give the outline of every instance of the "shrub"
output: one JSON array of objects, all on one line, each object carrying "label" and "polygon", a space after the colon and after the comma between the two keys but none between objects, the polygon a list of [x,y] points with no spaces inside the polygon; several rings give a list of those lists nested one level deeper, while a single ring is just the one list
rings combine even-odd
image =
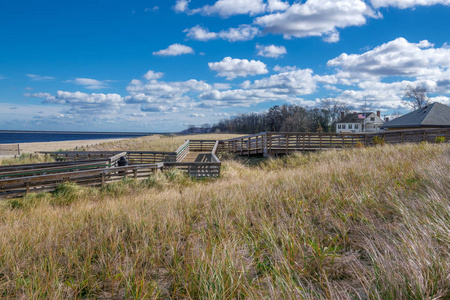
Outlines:
[{"label": "shrub", "polygon": [[375,146],[376,145],[384,145],[385,143],[385,139],[378,136],[374,136],[372,140]]},{"label": "shrub", "polygon": [[437,136],[435,139],[435,143],[444,143],[445,141],[445,137],[443,136]]}]

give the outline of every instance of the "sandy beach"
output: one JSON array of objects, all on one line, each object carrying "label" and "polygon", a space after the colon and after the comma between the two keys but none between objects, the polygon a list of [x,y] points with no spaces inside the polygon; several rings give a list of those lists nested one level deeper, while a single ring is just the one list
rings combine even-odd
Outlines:
[{"label": "sandy beach", "polygon": [[[19,144],[21,153],[32,153],[42,151],[48,151],[69,150],[73,150],[77,147],[84,147],[104,143],[124,140],[127,138],[114,138],[112,139],[104,139],[82,140],[59,141],[53,142],[44,142],[22,143]],[[10,155],[0,155],[0,156],[5,157],[10,157]]]}]

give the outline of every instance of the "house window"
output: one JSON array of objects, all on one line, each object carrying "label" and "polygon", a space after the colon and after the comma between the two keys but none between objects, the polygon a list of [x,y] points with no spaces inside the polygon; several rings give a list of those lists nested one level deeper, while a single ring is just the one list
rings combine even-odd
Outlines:
[{"label": "house window", "polygon": [[352,124],[349,124],[348,129],[352,129]]},{"label": "house window", "polygon": [[359,128],[359,124],[355,124],[354,127],[356,129],[358,129]]},{"label": "house window", "polygon": [[341,129],[341,124],[338,124],[338,129]]},{"label": "house window", "polygon": [[343,124],[342,127],[342,129],[346,129],[346,124]]},{"label": "house window", "polygon": [[375,117],[370,117],[370,121],[375,121]]}]

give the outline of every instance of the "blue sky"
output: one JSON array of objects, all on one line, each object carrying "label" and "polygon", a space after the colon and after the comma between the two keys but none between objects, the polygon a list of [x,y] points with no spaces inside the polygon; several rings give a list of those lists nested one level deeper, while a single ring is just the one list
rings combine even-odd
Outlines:
[{"label": "blue sky", "polygon": [[407,86],[426,86],[432,101],[450,104],[450,0],[316,0],[298,1],[276,0],[220,0],[216,1],[178,0],[116,1],[57,0],[0,1],[0,129],[48,130],[131,131],[179,131],[191,124],[213,123],[240,113],[265,110],[276,104],[293,103],[307,107],[318,107],[323,99],[330,98],[345,102],[357,111],[366,102],[372,110],[381,110],[384,116],[397,111],[407,112],[401,100]]}]

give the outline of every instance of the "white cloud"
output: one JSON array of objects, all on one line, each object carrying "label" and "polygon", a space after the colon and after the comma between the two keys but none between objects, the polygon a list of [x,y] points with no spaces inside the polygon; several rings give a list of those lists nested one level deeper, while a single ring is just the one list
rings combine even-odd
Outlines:
[{"label": "white cloud", "polygon": [[231,28],[217,32],[210,32],[209,29],[203,27],[199,25],[196,26],[183,31],[187,33],[186,36],[189,38],[196,40],[202,41],[206,41],[215,39],[219,39],[227,40],[231,42],[252,40],[259,33],[259,29],[255,27],[248,25],[241,25],[236,28]]},{"label": "white cloud", "polygon": [[149,70],[143,77],[148,80],[159,79],[165,74],[161,72],[155,72],[151,70]]},{"label": "white cloud", "polygon": [[259,55],[265,57],[277,58],[287,53],[286,49],[284,46],[280,46],[270,45],[266,46],[257,44],[256,47],[256,48],[258,51],[257,55]]},{"label": "white cloud", "polygon": [[194,13],[199,12],[205,15],[210,15],[217,14],[224,18],[229,17],[233,15],[247,14],[252,15],[263,13],[266,9],[266,5],[263,0],[219,0],[213,5],[206,5],[199,9],[193,10]]},{"label": "white cloud", "polygon": [[75,78],[77,79],[67,81],[65,82],[75,83],[73,84],[81,85],[87,88],[88,89],[100,89],[107,88],[109,87],[108,82],[111,82],[108,80],[100,81],[100,80],[85,78]]},{"label": "white cloud", "polygon": [[197,25],[194,27],[183,30],[187,33],[186,36],[191,39],[202,41],[206,41],[210,40],[218,38],[217,37],[217,33],[213,32],[211,32],[206,28],[203,27],[199,25]]},{"label": "white cloud", "polygon": [[158,11],[159,10],[159,6],[155,6],[152,8],[148,8],[148,7],[144,9],[145,12],[154,11]]},{"label": "white cloud", "polygon": [[26,74],[26,76],[30,78],[33,81],[43,81],[52,80],[56,78],[48,76],[44,76],[33,74]]},{"label": "white cloud", "polygon": [[188,5],[190,2],[190,0],[177,0],[176,3],[173,8],[176,12],[184,12],[188,11]]},{"label": "white cloud", "polygon": [[186,54],[194,54],[194,50],[190,47],[185,45],[182,45],[177,43],[171,45],[166,49],[161,50],[156,52],[153,52],[153,55],[164,56],[176,56]]},{"label": "white cloud", "polygon": [[198,113],[194,113],[190,115],[190,117],[197,118],[203,118],[207,116],[204,114]]},{"label": "white cloud", "polygon": [[230,84],[224,83],[214,83],[213,86],[214,89],[220,90],[224,90],[229,89],[231,88]]},{"label": "white cloud", "polygon": [[273,69],[273,71],[278,72],[288,72],[297,70],[297,67],[295,66],[286,66],[282,67],[278,65],[276,65]]},{"label": "white cloud", "polygon": [[443,5],[450,5],[450,0],[371,0],[372,5],[376,8],[392,6],[404,9],[405,8],[417,6],[428,6],[440,4]]},{"label": "white cloud", "polygon": [[289,2],[285,2],[280,0],[268,0],[268,6],[267,10],[271,12],[276,11],[283,11],[289,8]]},{"label": "white cloud", "polygon": [[444,47],[440,48],[434,48],[434,45],[425,40],[418,43],[409,43],[405,38],[398,38],[390,42],[381,45],[373,49],[362,54],[349,54],[344,53],[328,62],[327,66],[338,67],[345,71],[359,74],[363,74],[375,76],[404,76],[413,77],[429,75],[438,75],[450,67],[450,49]]},{"label": "white cloud", "polygon": [[122,97],[117,94],[100,94],[94,93],[90,94],[79,92],[58,91],[56,95],[54,96],[48,93],[42,93],[26,94],[26,96],[46,99],[44,103],[63,105],[67,107],[66,114],[94,114],[115,113],[122,107],[125,105]]},{"label": "white cloud", "polygon": [[185,81],[171,82],[158,81],[153,74],[149,78],[147,82],[144,83],[139,80],[132,80],[127,89],[130,95],[124,98],[125,102],[132,105],[135,104],[141,105],[141,111],[154,112],[178,111],[195,108],[200,104],[189,96],[189,94],[208,91],[212,89],[212,86],[203,81],[200,81],[193,79]]},{"label": "white cloud", "polygon": [[302,69],[298,70],[276,74],[259,80],[255,80],[254,83],[249,86],[250,89],[269,89],[274,90],[278,93],[281,93],[295,95],[301,95],[310,94],[314,92],[316,87],[314,78],[312,76],[313,71],[310,69]]},{"label": "white cloud", "polygon": [[221,91],[215,90],[207,91],[199,95],[199,99],[203,100],[205,106],[218,107],[249,106],[264,102],[278,100],[278,101],[299,102],[306,105],[306,102],[297,96],[310,94],[315,91],[316,85],[310,69],[306,69],[282,73],[274,75],[252,82],[247,80],[242,83],[240,89],[232,89]]},{"label": "white cloud", "polygon": [[252,40],[259,33],[259,29],[255,27],[248,25],[240,25],[239,27],[235,28],[230,28],[226,30],[218,32],[218,36],[223,39],[231,42]]},{"label": "white cloud", "polygon": [[266,66],[263,62],[259,61],[243,59],[234,59],[230,57],[225,57],[222,61],[218,62],[209,62],[208,64],[210,69],[218,72],[218,76],[227,77],[228,80],[231,80],[237,77],[245,77],[249,75],[257,75],[264,74],[268,73]]},{"label": "white cloud", "polygon": [[360,26],[366,24],[366,17],[378,17],[363,0],[308,0],[304,3],[298,2],[291,5],[285,12],[271,14],[256,18],[254,23],[263,27],[266,33],[283,34],[285,38],[298,37],[321,36],[328,42],[335,42],[339,40],[339,35],[336,29],[352,26]]}]

